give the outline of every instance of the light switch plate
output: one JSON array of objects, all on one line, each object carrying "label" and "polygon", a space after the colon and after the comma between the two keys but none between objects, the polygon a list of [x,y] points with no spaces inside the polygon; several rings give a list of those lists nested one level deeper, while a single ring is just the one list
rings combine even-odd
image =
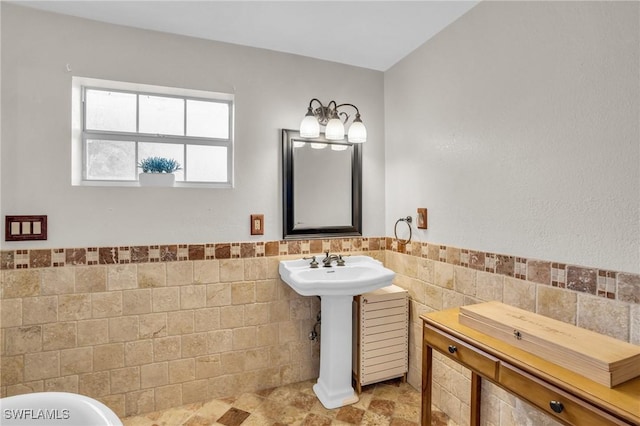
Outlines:
[{"label": "light switch plate", "polygon": [[5,216],[5,241],[45,240],[47,240],[47,215],[21,215],[19,216]]},{"label": "light switch plate", "polygon": [[264,215],[262,214],[252,214],[251,217],[251,235],[263,235],[264,233]]}]

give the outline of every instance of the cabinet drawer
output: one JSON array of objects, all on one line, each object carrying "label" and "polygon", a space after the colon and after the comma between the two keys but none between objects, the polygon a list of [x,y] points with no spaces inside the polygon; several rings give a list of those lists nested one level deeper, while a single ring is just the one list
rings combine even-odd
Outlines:
[{"label": "cabinet drawer", "polygon": [[447,356],[461,363],[467,367],[492,380],[496,380],[499,362],[496,358],[473,347],[455,338],[445,335],[439,330],[428,325],[424,326],[424,337],[425,343]]},{"label": "cabinet drawer", "polygon": [[570,424],[579,425],[598,425],[602,426],[619,425],[630,425],[573,396],[560,389],[508,364],[501,363],[499,371],[499,383],[507,389],[552,415]]}]

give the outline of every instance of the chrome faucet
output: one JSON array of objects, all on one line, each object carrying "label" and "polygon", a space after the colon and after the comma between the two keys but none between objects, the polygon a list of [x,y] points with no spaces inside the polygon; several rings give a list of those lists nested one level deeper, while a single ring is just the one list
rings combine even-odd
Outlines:
[{"label": "chrome faucet", "polygon": [[342,256],[342,255],[329,254],[329,250],[325,252],[325,257],[322,261],[324,267],[332,267],[331,262],[336,259],[336,265],[339,266],[344,266],[345,262]]},{"label": "chrome faucet", "polygon": [[328,251],[326,252],[325,253],[325,257],[322,261],[324,267],[332,267],[331,262],[338,259],[338,256],[336,255],[330,255]]}]

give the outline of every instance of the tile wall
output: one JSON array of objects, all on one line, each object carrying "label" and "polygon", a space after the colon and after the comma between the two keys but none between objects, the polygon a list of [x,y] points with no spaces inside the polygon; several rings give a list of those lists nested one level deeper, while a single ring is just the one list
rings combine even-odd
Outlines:
[{"label": "tile wall", "polygon": [[[419,315],[423,313],[491,300],[495,300],[640,345],[640,275],[598,269],[475,251],[431,244],[413,243],[404,247],[388,239],[385,255],[386,266],[397,272],[395,284],[409,290],[411,298],[410,360],[409,383],[418,389],[421,384],[421,335],[422,325]],[[433,392],[434,404],[458,424],[469,424],[470,384],[470,372],[434,351]],[[496,386],[484,381],[483,386],[482,412],[483,424],[509,426],[531,424],[539,426],[560,424],[526,403],[508,394]]]},{"label": "tile wall", "polygon": [[[317,378],[319,347],[307,338],[319,309],[319,298],[298,296],[280,281],[277,270],[279,259],[324,251],[362,253],[376,257],[398,273],[394,283],[408,289],[412,297],[409,383],[419,389],[421,373],[421,313],[488,300],[500,301],[640,345],[640,275],[423,243],[400,245],[391,238],[352,238],[342,239],[175,245],[105,247],[0,251],[1,286],[0,323],[1,362],[0,391],[2,396],[45,390],[83,393],[104,402],[122,417],[189,403]],[[436,355],[434,402],[458,424],[468,423],[470,373]],[[490,425],[553,424],[549,419],[492,385],[485,385],[483,415]]]},{"label": "tile wall", "polygon": [[376,238],[279,242],[25,250],[1,252],[0,355],[0,397],[38,391],[66,391],[84,394],[104,402],[121,417],[308,380],[318,376],[319,344],[308,339],[320,308],[319,298],[299,296],[278,278],[278,261],[288,256],[297,257],[304,253],[363,251],[382,260],[384,239]]}]

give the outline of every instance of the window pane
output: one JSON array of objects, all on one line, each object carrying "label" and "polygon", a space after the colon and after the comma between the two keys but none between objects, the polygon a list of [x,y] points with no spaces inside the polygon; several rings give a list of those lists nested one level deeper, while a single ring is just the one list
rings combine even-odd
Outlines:
[{"label": "window pane", "polygon": [[187,178],[188,181],[202,182],[227,182],[227,147],[192,145],[187,145],[187,157],[188,161]]},{"label": "window pane", "polygon": [[87,89],[85,93],[86,111],[86,119],[85,128],[91,130],[136,132],[136,95],[128,93],[106,91]]},{"label": "window pane", "polygon": [[187,136],[204,137],[227,139],[229,138],[229,105],[225,103],[191,100],[187,100]]},{"label": "window pane", "polygon": [[[138,157],[140,161],[148,157],[164,157],[176,160],[180,164],[181,169],[175,172],[176,181],[184,181],[184,145],[178,144],[152,143],[140,142],[138,145]],[[138,169],[140,173],[142,169]]]},{"label": "window pane", "polygon": [[184,99],[163,97],[144,95],[139,95],[139,132],[144,133],[172,135],[184,135]]},{"label": "window pane", "polygon": [[87,179],[92,180],[136,180],[135,149],[135,143],[131,141],[88,140],[87,139],[86,152],[86,169]]}]

